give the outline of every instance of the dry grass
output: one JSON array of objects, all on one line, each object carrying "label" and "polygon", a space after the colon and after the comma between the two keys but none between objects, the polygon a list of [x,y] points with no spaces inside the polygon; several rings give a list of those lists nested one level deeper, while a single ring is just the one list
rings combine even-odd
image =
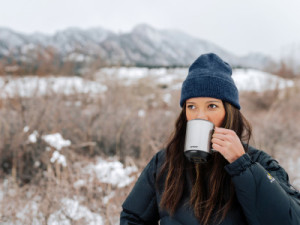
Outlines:
[{"label": "dry grass", "polygon": [[[61,198],[79,199],[81,205],[86,207],[91,211],[102,216],[107,224],[117,224],[121,205],[133,185],[123,188],[118,188],[108,184],[102,183],[93,178],[85,185],[75,188],[74,183],[78,180],[94,176],[82,174],[81,169],[87,165],[94,162],[96,156],[116,156],[126,165],[136,165],[141,170],[151,158],[153,154],[162,148],[173,128],[175,120],[180,110],[179,105],[179,90],[170,90],[164,86],[159,86],[148,77],[126,86],[120,81],[107,77],[104,82],[110,89],[103,95],[78,94],[70,96],[56,95],[27,98],[0,99],[0,159],[1,167],[0,171],[1,181],[0,190],[3,194],[0,198],[0,221],[12,224],[47,224],[50,215],[62,208]],[[241,97],[242,111],[253,125],[254,129],[254,142],[256,146],[275,156],[288,171],[292,181],[299,179],[298,174],[291,170],[288,164],[293,160],[300,157],[300,145],[298,141],[300,134],[300,120],[297,116],[300,108],[299,82],[296,87],[281,91],[277,90],[263,93],[243,93]],[[69,166],[65,167],[49,162],[54,149],[45,152],[47,145],[42,139],[42,135],[60,132],[64,138],[71,141],[72,145],[60,151],[66,157]],[[28,137],[35,129],[39,134],[36,144],[28,142]],[[83,220],[72,221],[72,224],[85,224]],[[164,94],[171,94],[171,99],[164,101]],[[106,202],[102,201],[113,192],[115,194]],[[22,131],[26,125],[31,129],[26,132]],[[29,205],[33,202],[38,205]]]}]

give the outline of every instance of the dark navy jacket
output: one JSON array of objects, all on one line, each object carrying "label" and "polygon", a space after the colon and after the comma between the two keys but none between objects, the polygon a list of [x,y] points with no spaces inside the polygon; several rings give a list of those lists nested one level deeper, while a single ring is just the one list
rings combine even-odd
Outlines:
[{"label": "dark navy jacket", "polygon": [[[231,177],[234,184],[238,201],[234,207],[229,212],[220,225],[300,225],[300,193],[290,185],[288,176],[284,169],[273,159],[267,154],[262,151],[250,147],[247,153],[232,163],[225,166],[225,169]],[[121,212],[120,225],[158,224],[159,220],[161,225],[200,225],[193,213],[193,210],[186,204],[181,204],[172,217],[165,211],[159,208],[162,190],[157,190],[155,184],[157,175],[165,157],[165,151],[160,151],[153,157],[140,176],[133,189],[123,204],[123,211]],[[187,198],[190,196],[184,195],[183,198]]]}]

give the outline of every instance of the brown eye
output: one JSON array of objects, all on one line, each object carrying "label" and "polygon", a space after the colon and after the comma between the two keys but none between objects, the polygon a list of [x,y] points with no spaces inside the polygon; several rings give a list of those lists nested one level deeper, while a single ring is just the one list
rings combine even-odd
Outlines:
[{"label": "brown eye", "polygon": [[216,104],[210,104],[209,107],[210,108],[214,109],[218,107]]},{"label": "brown eye", "polygon": [[193,105],[188,105],[187,108],[190,109],[194,109],[197,108]]}]

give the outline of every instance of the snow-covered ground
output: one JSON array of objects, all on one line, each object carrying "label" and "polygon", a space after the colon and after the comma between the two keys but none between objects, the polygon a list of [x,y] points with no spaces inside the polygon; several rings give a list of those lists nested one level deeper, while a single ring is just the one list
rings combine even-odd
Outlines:
[{"label": "snow-covered ground", "polygon": [[259,92],[269,90],[273,90],[277,88],[282,89],[288,87],[294,86],[294,82],[292,80],[286,79],[281,78],[275,75],[257,70],[250,69],[244,70],[246,69],[237,69],[233,71],[233,78],[237,86],[240,91],[254,91]]},{"label": "snow-covered ground", "polygon": [[[82,177],[73,183],[73,187],[77,189],[87,186],[96,179],[102,184],[109,184],[116,190],[124,187],[132,183],[137,177],[138,168],[134,166],[125,166],[115,158],[112,157],[105,159],[98,157],[94,163],[91,163],[82,167],[79,177]],[[82,196],[75,196],[72,198],[64,198],[60,200],[60,209],[49,215],[47,222],[48,225],[71,225],[73,220],[83,222],[88,225],[104,225],[103,215],[93,212],[87,207],[81,204]],[[61,153],[62,149],[66,149],[72,151],[71,147],[72,145],[71,141],[64,139],[62,135],[59,133],[41,135],[35,130],[28,134],[28,143],[35,144],[40,137],[48,145],[45,149],[45,151],[52,151],[52,157],[50,154],[49,161],[52,163],[57,163],[65,167],[69,165],[67,163],[68,159]],[[22,224],[26,220],[26,216],[31,215],[33,218],[33,224],[40,224],[40,222],[45,216],[39,211],[40,197],[36,196],[32,200],[25,205],[16,215],[17,220],[13,224]],[[0,207],[6,194],[3,190],[8,190],[6,178],[4,181],[0,183]],[[103,199],[99,199],[105,206],[114,195],[115,197],[116,191],[112,191],[103,195]],[[26,133],[30,131],[30,126],[25,126],[23,130]],[[12,223],[9,222],[1,223],[1,218],[0,223],[7,225]],[[97,190],[104,193],[101,187]],[[39,164],[39,162],[34,162],[35,164]],[[1,217],[1,210],[0,212],[0,219]]]},{"label": "snow-covered ground", "polygon": [[[53,133],[55,134],[50,134],[44,135],[41,137],[49,146],[46,147],[45,151],[50,151],[51,147],[55,149],[52,154],[52,158],[51,156],[50,161],[52,163],[56,163],[60,164],[64,167],[68,166],[67,165],[67,161],[64,155],[61,154],[60,151],[62,148],[67,147],[71,145],[71,141],[69,140],[65,140],[60,133]],[[35,129],[28,137],[28,142],[32,143],[36,143],[39,136],[39,134]],[[25,133],[28,132],[29,128],[27,125],[23,130]],[[35,164],[38,165],[41,163],[37,161],[36,160]]]},{"label": "snow-covered ground", "polygon": [[[107,76],[122,80],[124,81],[124,83],[129,85],[143,78],[147,77],[152,78],[156,83],[171,86],[172,89],[176,89],[180,90],[182,82],[186,77],[188,73],[188,68],[181,68],[171,69],[161,68],[153,69],[132,67],[130,68],[123,67],[119,68],[106,68],[102,69],[96,74],[100,81],[104,73]],[[235,69],[232,76],[237,86],[240,91],[255,91],[259,92],[268,90],[272,90],[276,88],[280,89],[293,86],[294,84],[293,80],[284,79],[272,74],[253,69]]]},{"label": "snow-covered ground", "polygon": [[11,77],[0,77],[0,98],[12,97],[17,96],[26,97],[30,97],[44,95],[50,95],[54,93],[68,95],[80,93],[85,93],[96,94],[104,92],[107,90],[107,87],[97,82],[90,81],[79,77],[45,77],[29,76],[24,77],[15,78]]},{"label": "snow-covered ground", "polygon": [[[104,68],[97,73],[95,81],[86,80],[78,77],[54,77],[42,78],[30,76],[19,78],[6,78],[0,77],[0,98],[4,98],[16,96],[29,97],[54,93],[58,93],[67,95],[79,93],[101,94],[109,89],[103,83],[103,77],[115,78],[119,79],[128,85],[148,77],[158,84],[166,85],[171,90],[180,90],[182,81],[186,78],[188,68],[169,69],[163,68],[154,69],[142,68]],[[112,185],[117,190],[126,186],[133,182],[137,176],[137,169],[134,165],[126,167],[115,158],[104,159],[99,157],[96,162],[82,167],[82,177],[72,184],[76,189],[88,185],[91,179],[97,179],[100,183]],[[240,69],[233,70],[233,78],[237,86],[240,91],[262,91],[293,86],[293,81],[284,79],[271,74],[251,69],[246,70]],[[99,214],[93,212],[83,205],[75,196],[73,199],[67,198],[61,199],[61,209],[51,214],[48,218],[47,224],[54,225],[59,224],[68,225],[75,221],[79,220],[91,225],[96,224],[103,225],[104,221],[103,217]],[[62,153],[64,148],[71,151],[72,147],[71,141],[65,139],[60,133],[39,135],[38,131],[31,131],[28,135],[28,142],[34,144],[39,137],[48,145],[44,151],[51,151],[50,163],[59,163],[64,167],[68,166],[68,159]],[[26,215],[28,211],[36,212],[37,219],[39,216],[37,203],[34,200],[21,210],[17,216],[20,220]],[[289,162],[292,171],[300,171],[300,159]],[[103,197],[102,202],[106,205],[115,195],[115,191],[111,191],[110,193]],[[163,101],[168,103],[172,97],[170,93],[166,92],[163,96]],[[0,184],[0,205],[5,195]],[[145,110],[139,110],[138,114],[141,118],[145,116]],[[295,185],[300,187],[300,178],[296,178]],[[23,130],[26,134],[31,129],[27,126]],[[38,165],[39,161],[34,163]]]},{"label": "snow-covered ground", "polygon": [[90,165],[87,167],[83,169],[83,173],[91,174],[95,174],[100,182],[105,183],[111,184],[120,188],[124,187],[128,185],[135,180],[135,176],[131,177],[130,175],[133,173],[137,172],[137,168],[134,166],[124,168],[122,163],[121,163],[115,159],[110,159],[110,161],[105,160],[101,158],[99,158],[97,163],[95,164],[97,165]]},{"label": "snow-covered ground", "polygon": [[[76,189],[84,186],[88,186],[94,179],[98,179],[103,184],[110,184],[117,189],[125,187],[134,181],[137,177],[137,173],[138,169],[134,166],[130,166],[126,167],[115,158],[107,158],[109,159],[98,158],[96,162],[85,166],[81,171],[83,178],[76,181],[72,184]],[[104,225],[104,220],[101,215],[93,212],[87,207],[81,204],[79,199],[74,196],[74,198],[63,198],[60,202],[60,209],[49,215],[47,223],[49,225],[71,225],[73,220],[83,222],[88,225]],[[71,141],[64,139],[60,133],[53,134],[49,134],[39,137],[42,139],[49,145],[44,151],[50,151],[50,147],[54,148],[54,150],[51,158],[49,159],[51,163],[58,163],[65,167],[67,166],[67,158],[60,153],[61,149],[66,148],[71,146]],[[17,220],[12,224],[23,224],[26,218],[29,214],[33,216],[33,224],[40,224],[41,218],[45,217],[39,210],[39,196],[36,196],[36,199],[34,198],[29,202],[16,215]],[[35,144],[40,134],[37,131],[33,131],[28,137],[28,142]],[[111,191],[108,195],[104,196],[102,200],[103,204],[107,204],[110,199],[114,197],[116,191]],[[0,206],[5,194],[4,191],[7,181],[5,180],[0,186]],[[27,125],[23,130],[24,132],[28,132],[30,128]],[[6,225],[11,224],[10,222],[0,223]],[[103,191],[100,187],[99,192]],[[0,219],[1,217],[1,211],[0,213]]]},{"label": "snow-covered ground", "polygon": [[[137,168],[134,166],[124,168],[122,163],[121,163],[114,158],[110,158],[107,160],[98,157],[98,162],[94,165],[90,165],[82,169],[82,173],[89,174],[96,174],[96,176],[101,183],[106,183],[111,184],[116,187],[121,188],[126,186],[133,182],[135,178],[130,176],[133,173],[137,172]],[[53,163],[57,162],[65,167],[67,166],[67,161],[64,155],[60,153],[61,149],[67,147],[71,146],[71,140],[65,140],[60,133],[55,133],[53,134],[49,134],[41,136],[41,137],[49,146],[46,147],[45,151],[50,151],[50,147],[54,148],[54,150],[51,159],[50,157],[50,162]],[[39,134],[37,131],[33,131],[28,137],[28,141],[31,143],[36,143],[39,136]],[[81,182],[77,181],[76,185],[85,185],[81,179]],[[29,127],[27,126],[23,130],[28,132]]]},{"label": "snow-covered ground", "polygon": [[79,201],[72,199],[65,198],[61,200],[61,209],[57,211],[50,215],[48,220],[47,223],[49,225],[72,225],[72,221],[76,221],[80,220],[82,223],[84,220],[84,224],[91,225],[104,225],[104,222],[101,216],[98,214],[91,212],[87,207],[80,205]]},{"label": "snow-covered ground", "polygon": [[[188,72],[188,68],[177,68],[173,69],[159,68],[154,69],[133,67],[129,68],[125,67],[119,68],[104,68],[98,71],[95,76],[97,81],[92,81],[77,77],[50,77],[42,78],[34,76],[30,76],[17,78],[7,77],[0,77],[0,98],[13,97],[13,96],[30,97],[42,95],[50,95],[54,93],[69,95],[79,93],[84,93],[97,94],[105,92],[108,88],[102,84],[103,78],[108,77],[121,80],[128,85],[147,77],[153,79],[158,84],[166,85],[172,89],[180,89],[182,81],[184,80]],[[271,90],[275,88],[280,88],[289,87],[294,85],[293,81],[281,78],[272,74],[252,69],[237,69],[233,71],[233,78],[237,86],[240,91],[259,91]]]}]

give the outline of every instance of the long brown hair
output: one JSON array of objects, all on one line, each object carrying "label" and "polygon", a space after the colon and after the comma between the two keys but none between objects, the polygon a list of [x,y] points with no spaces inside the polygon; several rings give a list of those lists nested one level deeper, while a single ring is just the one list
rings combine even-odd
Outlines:
[{"label": "long brown hair", "polygon": [[[202,164],[195,164],[187,160],[184,155],[184,145],[187,119],[186,118],[186,107],[184,103],[183,108],[176,122],[174,131],[166,148],[166,159],[158,176],[157,181],[165,177],[164,188],[160,205],[162,208],[167,210],[172,216],[177,208],[182,197],[185,188],[188,184],[188,176],[192,185],[189,202],[194,211],[194,213],[199,222],[206,225],[212,222],[214,223],[221,222],[225,217],[236,199],[234,187],[229,176],[223,168],[228,163],[224,157],[218,153],[213,153],[212,158],[208,163]],[[244,145],[246,153],[251,136],[251,126],[238,109],[226,102],[223,102],[226,112],[222,127],[233,130],[245,145]]]}]

